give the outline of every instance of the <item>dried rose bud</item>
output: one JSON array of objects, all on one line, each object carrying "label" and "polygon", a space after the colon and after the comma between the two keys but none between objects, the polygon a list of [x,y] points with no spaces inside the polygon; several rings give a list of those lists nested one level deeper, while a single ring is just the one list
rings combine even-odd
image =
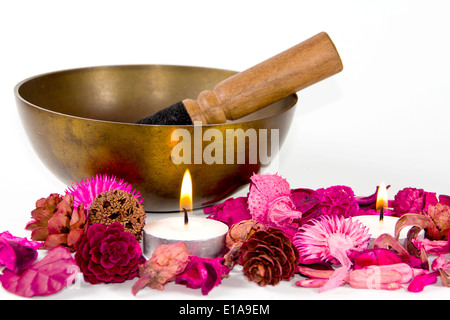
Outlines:
[{"label": "dried rose bud", "polygon": [[245,241],[254,233],[259,230],[263,229],[263,225],[253,220],[243,220],[230,228],[226,236],[226,247],[231,248],[237,243],[241,243]]},{"label": "dried rose bud", "polygon": [[253,220],[243,220],[230,228],[226,236],[226,245],[229,250],[224,256],[225,260],[224,265],[232,269],[235,260],[239,257],[240,253],[240,249],[243,243],[252,235],[256,232],[265,229],[263,225]]},{"label": "dried rose bud", "polygon": [[135,295],[142,289],[147,286],[153,289],[163,290],[165,285],[169,282],[173,281],[185,270],[191,255],[187,248],[186,244],[183,242],[179,242],[172,244],[164,244],[157,247],[149,260],[143,264],[139,266],[139,273],[140,279],[133,285],[132,290],[133,295]]},{"label": "dried rose bud", "polygon": [[432,219],[433,224],[429,225],[426,233],[426,237],[433,240],[448,240],[448,235],[450,228],[450,206],[444,205],[438,202],[435,206],[431,205],[428,208],[427,212],[428,216]]}]

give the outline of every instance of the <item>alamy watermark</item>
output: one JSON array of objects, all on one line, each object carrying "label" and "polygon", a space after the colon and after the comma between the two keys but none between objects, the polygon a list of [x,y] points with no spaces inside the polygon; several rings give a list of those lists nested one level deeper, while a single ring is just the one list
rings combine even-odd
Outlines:
[{"label": "alamy watermark", "polygon": [[213,128],[204,129],[201,122],[195,122],[193,132],[183,128],[175,129],[171,134],[171,142],[179,142],[173,146],[171,153],[171,158],[174,164],[239,164],[252,164],[273,165],[279,150],[279,129],[259,129],[249,128],[245,130],[241,129],[225,129],[225,137],[221,130]]}]

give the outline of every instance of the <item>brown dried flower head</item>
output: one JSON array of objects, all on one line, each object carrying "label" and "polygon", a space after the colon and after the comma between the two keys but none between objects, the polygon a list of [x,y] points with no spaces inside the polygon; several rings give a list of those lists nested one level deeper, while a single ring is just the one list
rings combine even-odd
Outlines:
[{"label": "brown dried flower head", "polygon": [[139,242],[142,237],[142,231],[145,224],[145,219],[146,215],[143,207],[132,193],[121,190],[111,190],[99,194],[91,204],[89,212],[89,221],[91,225],[98,223],[108,226],[114,222],[118,222],[124,226],[125,230],[133,234]]},{"label": "brown dried flower head", "polygon": [[63,197],[57,194],[51,194],[49,197],[40,199],[36,203],[36,207],[31,213],[33,220],[27,224],[26,229],[32,231],[31,239],[35,241],[44,241],[44,246],[48,251],[57,246],[62,246],[67,247],[70,251],[74,252],[74,246],[80,237],[86,230],[88,225],[87,222],[86,211],[82,202],[78,207],[73,208],[73,196],[68,194]]}]

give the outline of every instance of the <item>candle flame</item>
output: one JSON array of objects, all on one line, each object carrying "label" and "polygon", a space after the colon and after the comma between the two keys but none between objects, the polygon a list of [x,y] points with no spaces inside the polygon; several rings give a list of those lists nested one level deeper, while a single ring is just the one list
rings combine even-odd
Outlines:
[{"label": "candle flame", "polygon": [[187,169],[184,174],[182,182],[180,198],[180,211],[184,213],[184,210],[191,211],[193,207],[192,200],[192,181],[189,169]]},{"label": "candle flame", "polygon": [[382,209],[383,208],[384,209],[388,207],[388,197],[386,185],[384,183],[380,183],[380,185],[378,189],[377,196],[376,205],[376,209],[377,211]]}]

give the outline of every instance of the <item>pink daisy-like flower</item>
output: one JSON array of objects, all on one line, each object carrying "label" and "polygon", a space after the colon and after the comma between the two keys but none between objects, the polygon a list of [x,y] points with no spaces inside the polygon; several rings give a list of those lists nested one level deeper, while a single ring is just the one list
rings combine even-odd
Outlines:
[{"label": "pink daisy-like flower", "polygon": [[84,207],[89,211],[90,206],[93,201],[100,193],[116,189],[125,191],[132,194],[138,199],[140,203],[143,203],[143,199],[142,199],[140,194],[137,190],[133,190],[131,185],[127,183],[122,179],[117,181],[116,177],[112,176],[104,175],[97,174],[96,176],[86,179],[74,184],[66,190],[66,194],[70,194],[74,196],[73,203],[74,207],[78,207],[82,203],[84,203]]},{"label": "pink daisy-like flower", "polygon": [[341,264],[343,267],[336,269],[330,279],[318,292],[322,292],[337,287],[343,283],[352,264],[349,255],[357,252],[366,249],[370,239],[370,235],[367,228],[358,221],[350,219],[346,219],[341,216],[322,216],[299,228],[294,238],[293,242],[299,253],[301,263],[330,262],[334,264]]}]

